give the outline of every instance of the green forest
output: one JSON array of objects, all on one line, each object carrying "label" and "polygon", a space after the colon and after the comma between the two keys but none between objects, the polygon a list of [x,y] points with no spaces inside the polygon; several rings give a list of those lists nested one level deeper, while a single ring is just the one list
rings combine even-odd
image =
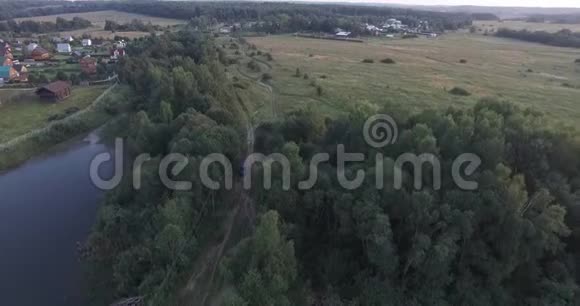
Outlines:
[{"label": "green forest", "polygon": [[[391,102],[379,110],[354,105],[349,112],[332,119],[313,109],[302,109],[256,127],[254,148],[246,147],[248,117],[243,102],[226,74],[228,61],[213,37],[187,29],[180,32],[138,39],[128,46],[129,57],[119,62],[119,77],[133,89],[131,114],[116,124],[115,135],[125,137],[131,158],[146,152],[153,157],[145,164],[141,189],[132,189],[132,177],[126,177],[121,186],[108,194],[83,253],[94,305],[103,305],[126,297],[143,296],[149,305],[185,305],[181,292],[209,241],[219,239],[220,225],[239,204],[240,193],[247,194],[250,203],[234,244],[227,248],[205,295],[222,305],[574,305],[580,303],[579,241],[580,237],[580,140],[573,129],[556,128],[540,113],[502,101],[485,99],[473,107],[411,113],[402,105]],[[273,189],[263,190],[259,174],[250,191],[217,191],[204,188],[198,175],[200,159],[211,153],[222,153],[238,165],[251,150],[265,154],[282,153],[292,162],[290,190],[283,188],[281,168],[274,167]],[[414,172],[404,167],[403,189],[392,188],[393,164],[397,156],[407,152],[435,154],[441,161],[443,177],[441,188],[433,188],[431,176],[425,174],[423,189],[414,189]],[[383,188],[375,188],[375,159],[346,165],[345,175],[353,178],[360,169],[367,173],[363,186],[348,191],[337,182],[337,145],[344,145],[347,152],[359,152],[371,157],[381,152],[386,178]],[[390,114],[397,122],[400,134],[397,143],[378,150],[368,146],[363,139],[364,120],[377,113]],[[157,171],[161,158],[171,152],[189,156],[191,163],[176,177],[193,183],[191,191],[175,191],[162,186]],[[453,160],[464,151],[479,155],[483,164],[469,177],[480,185],[476,191],[466,191],[456,187],[450,175]],[[318,183],[310,190],[300,190],[297,183],[307,177],[311,157],[318,153],[329,153],[330,160],[320,166]],[[211,171],[213,177],[222,181],[226,174],[218,165]]]}]

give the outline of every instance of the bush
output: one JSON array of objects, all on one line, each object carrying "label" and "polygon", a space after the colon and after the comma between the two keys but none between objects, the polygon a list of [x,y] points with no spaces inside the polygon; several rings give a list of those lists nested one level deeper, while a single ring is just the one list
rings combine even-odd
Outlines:
[{"label": "bush", "polygon": [[407,39],[418,38],[419,36],[415,34],[406,34],[402,36],[402,39]]},{"label": "bush", "polygon": [[327,76],[323,74],[323,75],[318,76],[322,79],[326,79],[327,77]]},{"label": "bush", "polygon": [[304,79],[306,80],[309,79],[309,75],[306,73],[304,73],[303,78]]},{"label": "bush", "polygon": [[256,61],[252,60],[253,61],[248,62],[247,67],[251,70],[256,72],[260,72],[261,70],[260,66]]},{"label": "bush", "polygon": [[296,68],[295,75],[293,76],[298,77],[302,76],[301,75],[301,72],[299,68]]},{"label": "bush", "polygon": [[462,59],[458,62],[462,64],[466,64],[467,62],[467,60],[466,59]]},{"label": "bush", "polygon": [[268,73],[264,73],[262,76],[262,81],[268,81],[272,79],[272,75],[271,75]]},{"label": "bush", "polygon": [[59,121],[64,119],[68,116],[66,114],[58,113],[60,114],[55,114],[48,117],[47,121],[51,122],[54,121]]},{"label": "bush", "polygon": [[449,93],[454,95],[461,96],[470,96],[471,94],[470,92],[463,88],[459,87],[455,87],[449,91]]},{"label": "bush", "polygon": [[272,61],[273,59],[272,55],[269,53],[268,53],[264,54],[264,55],[268,61]]},{"label": "bush", "polygon": [[374,63],[374,60],[372,59],[363,59],[363,61],[361,62],[366,63]]},{"label": "bush", "polygon": [[317,95],[319,96],[322,96],[323,94],[323,89],[320,85],[316,87],[317,91]]},{"label": "bush", "polygon": [[392,59],[390,58],[386,58],[380,61],[383,63],[388,64],[393,64],[397,63]]},{"label": "bush", "polygon": [[575,60],[575,63],[580,64],[580,58],[579,58]]}]

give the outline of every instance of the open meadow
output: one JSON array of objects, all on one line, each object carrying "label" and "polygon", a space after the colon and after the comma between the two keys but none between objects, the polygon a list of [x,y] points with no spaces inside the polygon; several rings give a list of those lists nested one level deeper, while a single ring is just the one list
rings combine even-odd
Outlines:
[{"label": "open meadow", "polygon": [[49,117],[56,115],[62,114],[68,109],[75,108],[82,110],[88,106],[103,92],[105,88],[101,86],[93,87],[75,87],[72,91],[72,95],[68,98],[58,103],[52,103],[42,102],[35,94],[34,89],[30,90],[8,89],[0,89],[0,100],[2,103],[0,106],[0,144],[21,135],[36,129],[41,128],[49,123]]},{"label": "open meadow", "polygon": [[[549,116],[571,122],[576,121],[580,114],[580,64],[575,64],[575,59],[580,58],[580,50],[554,47],[487,36],[458,33],[445,35],[435,39],[406,39],[402,40],[372,39],[362,43],[358,43],[302,38],[286,35],[247,38],[248,44],[255,44],[259,50],[271,53],[274,59],[271,63],[272,84],[275,94],[277,107],[282,112],[301,107],[313,106],[329,114],[349,111],[355,104],[366,103],[379,107],[389,101],[403,103],[411,109],[444,108],[451,106],[471,106],[484,97],[494,97],[515,102],[525,107],[530,107],[546,112]],[[469,95],[463,96],[448,93],[455,87],[466,89]],[[390,58],[396,63],[387,64],[380,61]],[[363,63],[364,59],[372,60],[374,63]],[[297,67],[300,71],[300,77],[295,76]]]},{"label": "open meadow", "polygon": [[148,23],[150,22],[155,25],[165,26],[169,26],[186,23],[184,22],[186,21],[175,19],[155,17],[119,11],[108,10],[106,11],[102,11],[79,13],[71,13],[54,15],[30,17],[18,18],[14,20],[18,22],[26,20],[45,21],[55,22],[58,17],[70,20],[75,17],[79,17],[88,20],[96,26],[103,28],[107,19],[118,23],[129,23],[135,19],[139,19],[144,23]]},{"label": "open meadow", "polygon": [[109,10],[106,11],[102,11],[79,13],[72,13],[53,15],[31,17],[19,18],[14,19],[18,22],[26,20],[40,21],[45,22],[55,22],[58,16],[67,20],[71,20],[75,17],[79,17],[89,21],[94,25],[91,28],[78,30],[61,32],[62,36],[72,35],[73,36],[82,36],[84,33],[92,37],[99,38],[111,39],[115,36],[129,37],[131,39],[150,35],[146,32],[133,31],[129,32],[118,31],[114,33],[110,31],[104,31],[105,22],[108,20],[121,24],[129,23],[136,18],[146,24],[150,22],[154,25],[158,25],[164,27],[177,25],[187,23],[183,20],[157,17],[148,16],[139,14]]}]

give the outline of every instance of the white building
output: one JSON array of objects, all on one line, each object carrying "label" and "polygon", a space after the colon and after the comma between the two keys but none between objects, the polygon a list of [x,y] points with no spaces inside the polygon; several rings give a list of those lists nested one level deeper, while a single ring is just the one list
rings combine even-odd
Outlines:
[{"label": "white building", "polygon": [[27,45],[26,49],[29,53],[31,52],[38,47],[38,44],[34,43],[31,43]]},{"label": "white building", "polygon": [[349,37],[351,34],[351,32],[338,32],[337,34],[336,32],[336,37],[345,38]]},{"label": "white building", "polygon": [[58,44],[57,45],[57,52],[59,53],[63,53],[70,54],[72,51],[71,45],[67,43],[60,43]]},{"label": "white building", "polygon": [[114,43],[114,46],[117,48],[125,48],[127,44],[124,40],[120,40],[122,41],[116,41],[118,42]]},{"label": "white building", "polygon": [[82,45],[83,47],[87,47],[92,45],[92,43],[91,39],[83,39],[82,41]]}]

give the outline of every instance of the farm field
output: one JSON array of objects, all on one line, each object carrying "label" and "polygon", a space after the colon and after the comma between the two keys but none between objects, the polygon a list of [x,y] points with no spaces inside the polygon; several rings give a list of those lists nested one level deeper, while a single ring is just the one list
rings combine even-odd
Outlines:
[{"label": "farm field", "polygon": [[580,32],[580,24],[568,24],[546,23],[535,23],[523,21],[513,21],[508,20],[504,21],[474,21],[474,25],[478,28],[484,30],[496,30],[500,28],[506,28],[516,30],[523,30],[536,31],[557,32],[563,29],[569,29],[574,32]]},{"label": "farm field", "polygon": [[107,19],[119,23],[128,23],[135,19],[138,19],[145,23],[151,22],[153,24],[164,26],[169,26],[186,23],[186,21],[166,18],[154,17],[138,14],[124,12],[118,11],[108,10],[106,11],[102,11],[79,13],[72,13],[53,15],[31,17],[17,18],[14,20],[18,22],[26,20],[43,21],[48,21],[55,22],[58,16],[59,17],[69,20],[75,17],[79,17],[88,20],[96,26],[103,28]]},{"label": "farm field", "polygon": [[88,106],[104,91],[105,87],[99,86],[93,87],[73,87],[71,96],[65,100],[58,103],[42,103],[35,94],[35,90],[22,90],[0,89],[0,101],[2,101],[2,105],[0,105],[0,144],[13,138],[26,133],[32,130],[40,128],[46,125],[50,116],[63,113],[67,109],[74,107],[83,109]]},{"label": "farm field", "polygon": [[[379,107],[390,101],[402,103],[410,109],[441,108],[452,106],[470,106],[486,96],[515,102],[525,107],[531,107],[545,112],[550,116],[569,122],[575,122],[580,115],[580,64],[573,63],[580,55],[577,50],[516,41],[488,36],[458,33],[443,36],[437,39],[421,39],[399,40],[372,39],[364,43],[354,43],[283,36],[272,36],[247,38],[248,43],[256,45],[258,49],[271,53],[274,59],[270,73],[273,77],[271,82],[275,92],[277,107],[282,112],[302,107],[315,107],[328,114],[349,111],[354,105],[363,103]],[[472,95],[468,96],[451,95],[448,91],[456,86],[466,89]],[[385,64],[380,61],[386,58],[392,58],[396,64]],[[308,78],[294,76],[297,68]],[[372,59],[375,63],[362,63],[363,59]],[[318,85],[322,92],[319,96]]]}]

